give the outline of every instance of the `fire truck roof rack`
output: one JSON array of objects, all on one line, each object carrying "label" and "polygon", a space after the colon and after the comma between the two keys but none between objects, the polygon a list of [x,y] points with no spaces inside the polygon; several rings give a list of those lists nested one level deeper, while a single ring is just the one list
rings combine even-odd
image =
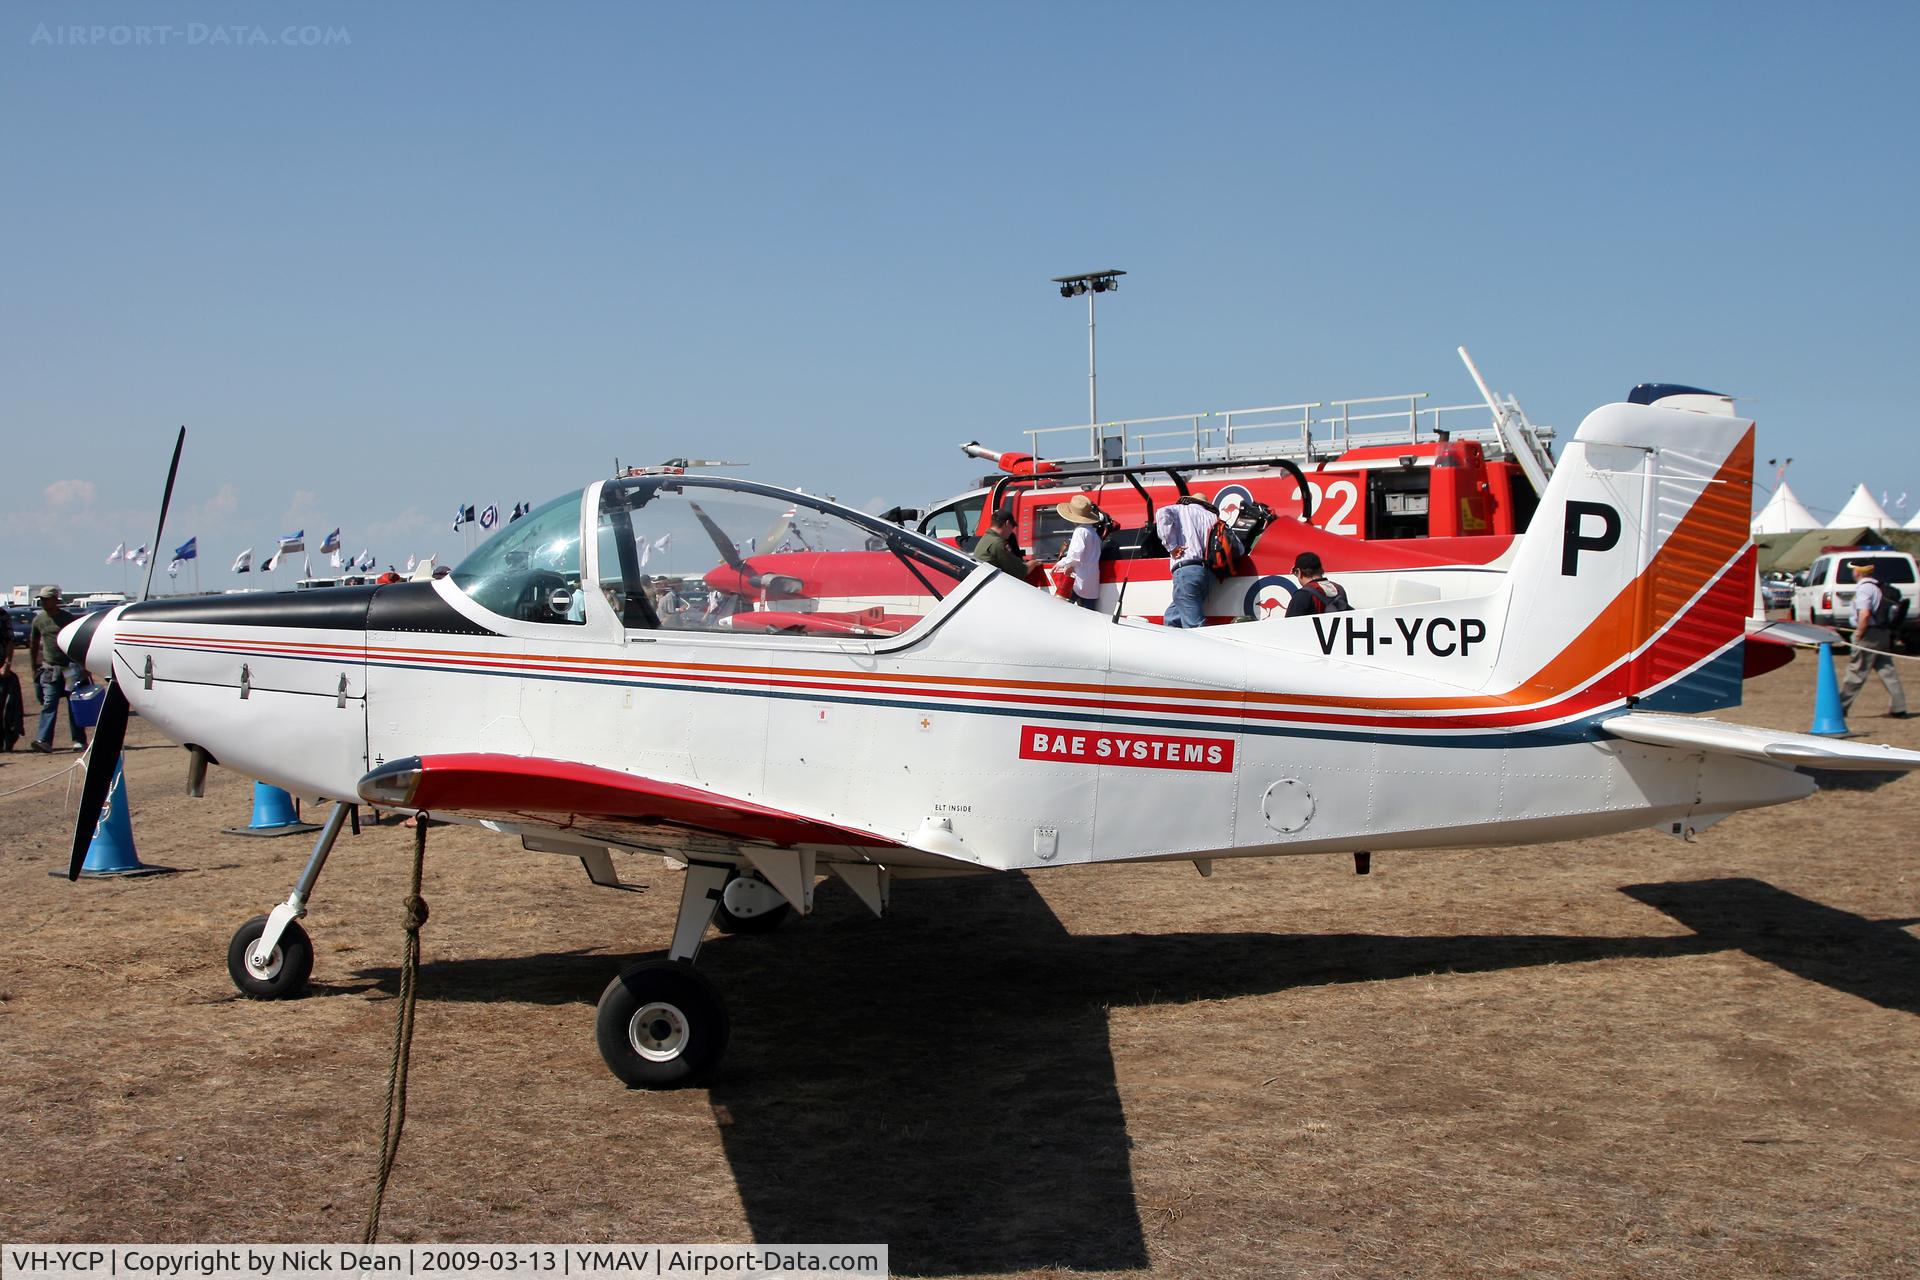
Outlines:
[{"label": "fire truck roof rack", "polygon": [[1088,463],[1115,466],[1247,461],[1278,456],[1309,465],[1360,447],[1434,443],[1443,431],[1454,440],[1480,441],[1490,458],[1506,458],[1510,452],[1502,424],[1544,456],[1554,435],[1553,428],[1531,424],[1514,398],[1508,395],[1497,402],[1507,421],[1497,424],[1487,403],[1426,406],[1427,392],[1277,405],[1026,430],[1030,453],[1037,459],[1058,464]]}]

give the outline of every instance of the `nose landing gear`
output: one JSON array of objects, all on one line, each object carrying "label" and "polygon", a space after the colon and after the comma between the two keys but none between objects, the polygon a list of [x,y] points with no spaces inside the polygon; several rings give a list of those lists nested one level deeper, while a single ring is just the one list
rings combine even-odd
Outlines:
[{"label": "nose landing gear", "polygon": [[233,935],[228,948],[228,969],[231,980],[242,994],[253,999],[292,999],[304,994],[311,972],[314,954],[310,939],[297,920],[305,914],[306,903],[353,805],[335,802],[310,857],[287,900],[275,906],[270,913],[250,919]]}]

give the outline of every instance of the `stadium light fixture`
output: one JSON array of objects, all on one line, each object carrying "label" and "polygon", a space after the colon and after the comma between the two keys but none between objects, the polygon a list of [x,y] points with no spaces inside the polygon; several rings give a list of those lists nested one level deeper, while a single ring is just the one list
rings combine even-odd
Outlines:
[{"label": "stadium light fixture", "polygon": [[1095,295],[1118,290],[1118,277],[1127,273],[1121,270],[1107,270],[1053,278],[1053,282],[1059,285],[1062,298],[1087,295],[1088,305],[1089,372],[1089,424],[1098,424],[1095,326]]}]

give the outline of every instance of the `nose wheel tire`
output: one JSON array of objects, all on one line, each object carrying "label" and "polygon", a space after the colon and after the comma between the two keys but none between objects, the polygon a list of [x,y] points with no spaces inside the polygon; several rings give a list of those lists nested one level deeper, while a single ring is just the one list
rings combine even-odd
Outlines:
[{"label": "nose wheel tire", "polygon": [[291,999],[304,994],[312,970],[313,948],[309,938],[297,920],[288,923],[272,953],[261,962],[253,961],[252,954],[255,944],[263,935],[269,917],[260,914],[243,924],[230,941],[227,959],[230,978],[241,994],[254,999]]},{"label": "nose wheel tire", "polygon": [[607,987],[599,1002],[595,1033],[601,1055],[614,1074],[629,1086],[654,1089],[673,1088],[697,1083],[719,1062],[730,1032],[724,1007],[712,985],[685,963],[653,959],[628,968]]}]

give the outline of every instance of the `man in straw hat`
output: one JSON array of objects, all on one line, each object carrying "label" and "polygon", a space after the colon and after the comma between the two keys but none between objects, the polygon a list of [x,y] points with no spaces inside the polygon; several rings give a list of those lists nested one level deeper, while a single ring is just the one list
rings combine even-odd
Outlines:
[{"label": "man in straw hat", "polygon": [[1067,547],[1055,566],[1056,570],[1071,573],[1071,601],[1088,610],[1099,610],[1100,568],[1102,545],[1098,528],[1105,517],[1086,494],[1077,494],[1070,499],[1056,506],[1055,511],[1060,517],[1076,526]]},{"label": "man in straw hat", "polygon": [[1870,672],[1878,674],[1890,697],[1890,718],[1908,718],[1905,694],[1891,654],[1893,636],[1891,627],[1886,624],[1881,606],[1888,591],[1876,578],[1877,565],[1871,560],[1848,563],[1857,584],[1851,606],[1854,626],[1852,636],[1853,649],[1847,676],[1840,689],[1840,699],[1844,715],[1864,685]]}]

